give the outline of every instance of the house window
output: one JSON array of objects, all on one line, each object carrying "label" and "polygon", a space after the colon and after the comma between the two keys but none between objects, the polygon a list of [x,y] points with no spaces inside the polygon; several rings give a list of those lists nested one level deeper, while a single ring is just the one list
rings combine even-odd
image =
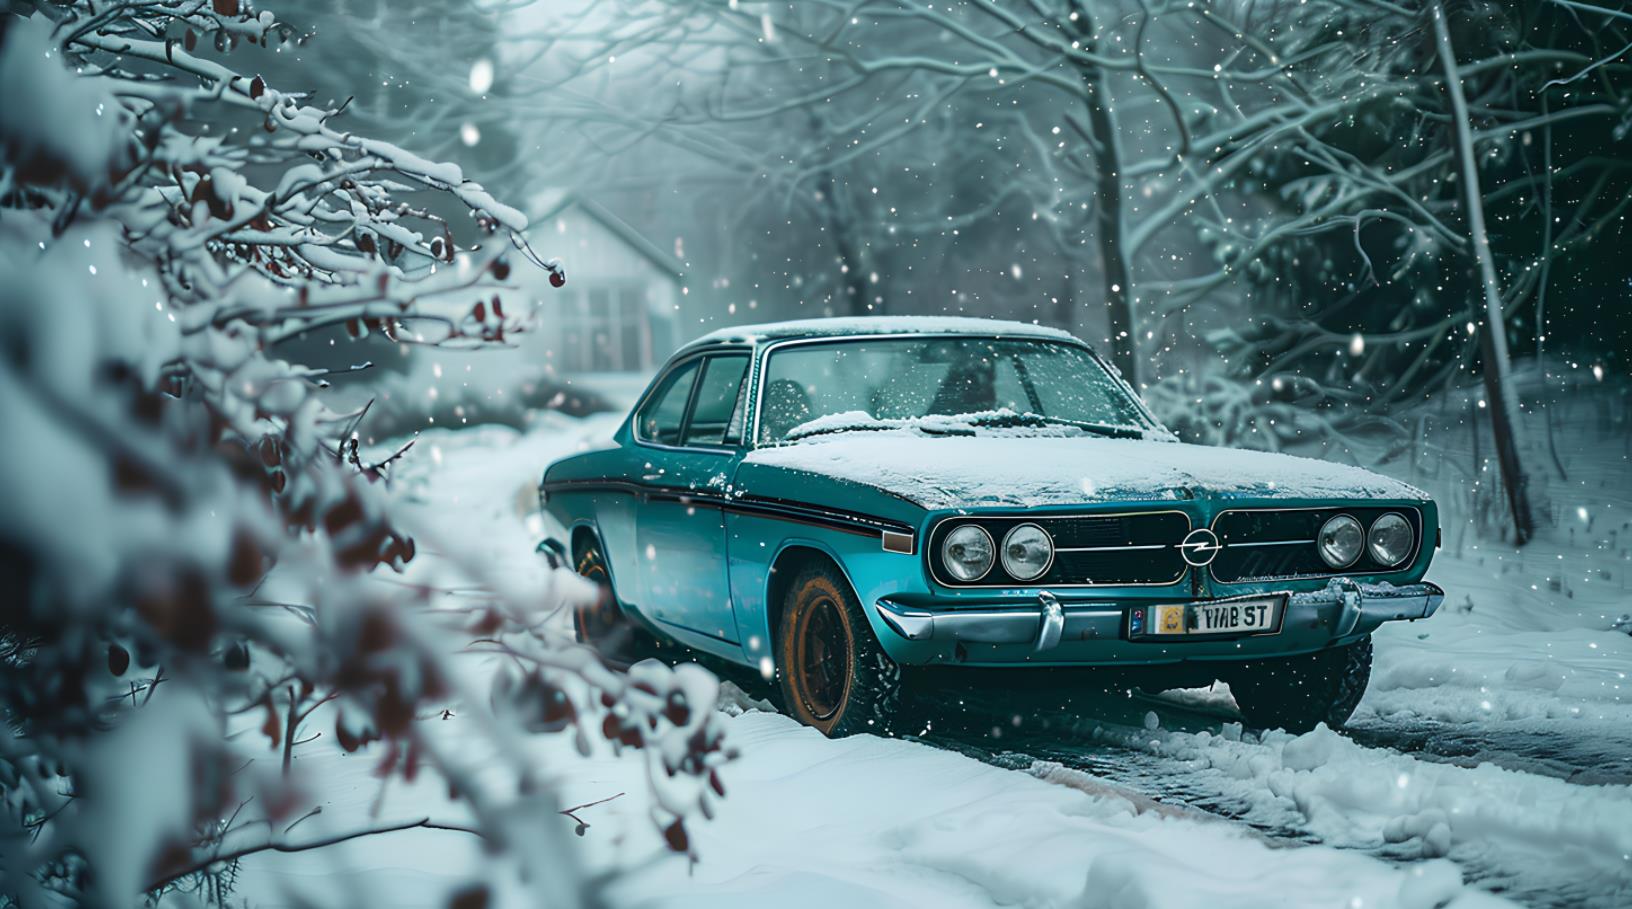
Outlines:
[{"label": "house window", "polygon": [[643,371],[651,369],[653,353],[651,322],[644,288],[636,285],[613,285],[580,289],[563,298],[558,311],[560,344],[557,350],[557,368],[564,372],[598,372]]}]

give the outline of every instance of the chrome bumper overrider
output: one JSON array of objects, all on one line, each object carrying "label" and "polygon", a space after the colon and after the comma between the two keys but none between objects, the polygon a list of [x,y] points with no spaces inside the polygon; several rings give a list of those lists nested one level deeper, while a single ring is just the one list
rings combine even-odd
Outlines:
[{"label": "chrome bumper overrider", "polygon": [[[1051,651],[1063,640],[1126,639],[1126,609],[1138,603],[1062,603],[1055,595],[1044,590],[1035,605],[928,608],[905,605],[886,596],[875,603],[885,626],[909,641],[951,641],[975,644],[1031,644],[1034,651]],[[1443,589],[1426,582],[1401,586],[1362,584],[1339,577],[1320,590],[1287,594],[1285,623],[1306,621],[1312,616],[1331,616],[1330,632],[1335,639],[1368,631],[1385,621],[1422,619],[1432,615],[1444,599]],[[1146,606],[1160,601],[1141,600]]]}]

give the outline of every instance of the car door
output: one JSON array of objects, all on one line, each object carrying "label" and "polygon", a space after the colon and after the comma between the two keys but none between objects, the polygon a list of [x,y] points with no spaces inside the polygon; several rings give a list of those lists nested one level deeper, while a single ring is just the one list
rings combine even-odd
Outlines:
[{"label": "car door", "polygon": [[728,582],[724,515],[719,504],[725,498],[742,454],[745,384],[750,358],[744,352],[703,355],[676,368],[671,386],[660,390],[636,423],[636,439],[648,452],[639,478],[645,496],[635,521],[643,614],[659,622],[686,629],[716,641],[736,645],[738,637]]}]

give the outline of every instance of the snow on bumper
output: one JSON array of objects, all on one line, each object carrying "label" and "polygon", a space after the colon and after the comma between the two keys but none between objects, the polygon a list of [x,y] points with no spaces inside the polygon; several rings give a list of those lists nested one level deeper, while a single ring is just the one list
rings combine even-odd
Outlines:
[{"label": "snow on bumper", "polygon": [[[883,642],[894,658],[911,663],[943,662],[1010,663],[1092,663],[1125,664],[1173,662],[1190,659],[1223,659],[1307,652],[1368,634],[1386,621],[1426,619],[1438,609],[1445,595],[1441,587],[1427,582],[1406,585],[1364,584],[1340,577],[1318,591],[1260,595],[1285,597],[1284,614],[1274,632],[1144,640],[1130,634],[1129,611],[1138,603],[1068,602],[1043,591],[1035,606],[1000,605],[947,608],[920,606],[885,597],[876,602],[877,615],[895,638]],[[1178,600],[1185,604],[1209,602]]]},{"label": "snow on bumper", "polygon": [[1361,584],[1346,578],[1332,579],[1325,590],[1294,594],[1289,603],[1289,613],[1303,603],[1314,605],[1328,600],[1336,593],[1342,604],[1341,621],[1347,625],[1339,628],[1339,636],[1347,636],[1361,630],[1368,632],[1385,621],[1428,618],[1436,612],[1444,599],[1444,590],[1434,584],[1427,582],[1398,586],[1386,583],[1376,584]]}]

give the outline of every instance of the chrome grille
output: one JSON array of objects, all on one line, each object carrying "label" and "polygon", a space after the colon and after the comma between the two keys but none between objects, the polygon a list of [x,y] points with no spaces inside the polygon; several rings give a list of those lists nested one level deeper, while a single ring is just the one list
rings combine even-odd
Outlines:
[{"label": "chrome grille", "polygon": [[1401,514],[1411,523],[1419,548],[1422,537],[1420,512],[1414,508],[1384,507],[1336,507],[1297,509],[1246,509],[1223,511],[1215,519],[1212,526],[1223,547],[1210,566],[1214,579],[1222,583],[1355,574],[1382,574],[1406,569],[1415,559],[1391,568],[1377,564],[1366,550],[1355,564],[1342,569],[1332,569],[1320,556],[1316,543],[1320,526],[1339,513],[1354,516],[1366,529],[1381,514],[1392,512]]},{"label": "chrome grille", "polygon": [[[936,581],[950,587],[967,587],[1161,585],[1176,583],[1183,578],[1187,567],[1178,546],[1192,526],[1189,516],[1179,510],[1096,515],[1040,516],[1035,515],[954,517],[942,520],[933,528],[926,552]],[[1000,560],[985,577],[969,584],[951,580],[939,566],[942,539],[954,528],[971,522],[987,530],[999,546],[1006,532],[1019,523],[1036,523],[1052,536],[1056,552],[1053,564],[1042,578],[1027,582],[1016,581],[1004,572]]]}]

